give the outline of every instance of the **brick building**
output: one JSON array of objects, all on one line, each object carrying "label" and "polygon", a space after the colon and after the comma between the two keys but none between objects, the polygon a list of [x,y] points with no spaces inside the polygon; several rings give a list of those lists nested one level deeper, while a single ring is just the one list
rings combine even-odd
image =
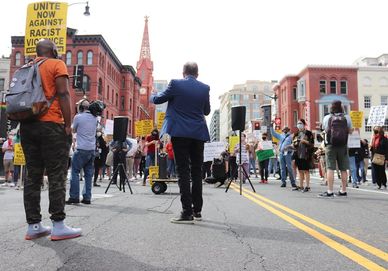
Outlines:
[{"label": "brick building", "polygon": [[[136,75],[135,69],[129,65],[123,65],[105,40],[102,35],[77,35],[77,30],[68,28],[67,33],[67,48],[66,54],[61,57],[68,67],[69,74],[72,75],[76,64],[80,65],[84,65],[83,87],[89,100],[102,100],[107,106],[104,113],[103,124],[105,119],[113,119],[114,116],[129,116],[128,135],[134,135],[134,121],[141,119],[141,112],[140,97],[139,93],[142,82]],[[12,48],[10,69],[11,75],[29,59],[24,56],[24,36],[11,36]],[[75,114],[76,104],[84,95],[83,90],[70,88],[71,101],[74,107],[73,114]]]},{"label": "brick building", "polygon": [[282,126],[289,126],[294,132],[296,129],[297,120],[301,118],[305,119],[309,130],[316,130],[316,123],[322,121],[324,116],[329,113],[331,103],[335,100],[341,100],[347,113],[351,110],[358,110],[358,96],[357,67],[351,66],[307,66],[297,75],[292,75],[286,76],[273,88],[278,97],[277,104],[277,116],[281,117]]}]

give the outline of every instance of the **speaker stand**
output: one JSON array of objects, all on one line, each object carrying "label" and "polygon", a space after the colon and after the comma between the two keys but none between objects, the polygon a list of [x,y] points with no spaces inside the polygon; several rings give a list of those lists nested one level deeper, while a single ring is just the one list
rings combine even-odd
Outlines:
[{"label": "speaker stand", "polygon": [[[243,178],[243,174],[248,181],[254,193],[256,193],[255,189],[249,177],[249,174],[248,174],[243,166],[242,161],[242,147],[241,130],[239,130],[239,159],[238,170],[239,174],[240,190],[240,195],[242,195],[242,186],[243,182],[242,180]],[[225,193],[227,193],[232,182],[232,179],[230,175],[228,179],[229,182],[225,191]]]},{"label": "speaker stand", "polygon": [[119,174],[119,170],[122,169],[125,174],[125,177],[123,181],[121,178],[120,176],[120,182],[118,187],[120,192],[122,189],[124,193],[125,191],[125,184],[127,184],[131,194],[133,194],[129,181],[129,178],[127,173],[125,169],[125,167],[123,163],[119,163],[117,167],[111,176],[110,179],[108,186],[106,189],[105,194],[107,193],[110,187],[113,182],[113,176],[117,175],[116,176],[116,187],[117,185],[117,178]]}]

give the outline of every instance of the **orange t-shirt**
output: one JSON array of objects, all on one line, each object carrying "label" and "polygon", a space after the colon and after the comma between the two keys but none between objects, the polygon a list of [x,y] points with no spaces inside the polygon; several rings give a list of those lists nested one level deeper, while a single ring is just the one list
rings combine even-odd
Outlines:
[{"label": "orange t-shirt", "polygon": [[[43,90],[48,101],[56,94],[56,86],[55,79],[61,76],[69,76],[66,65],[62,60],[51,58],[49,58],[39,66],[39,68],[42,84]],[[53,122],[63,124],[64,122],[63,115],[60,106],[59,101],[57,96],[47,112],[39,116],[39,120],[45,122]],[[42,56],[35,59],[35,62],[41,60]]]}]

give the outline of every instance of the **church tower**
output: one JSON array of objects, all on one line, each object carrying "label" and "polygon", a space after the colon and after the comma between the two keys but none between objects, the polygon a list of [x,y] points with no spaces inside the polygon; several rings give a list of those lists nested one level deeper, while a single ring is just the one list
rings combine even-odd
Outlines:
[{"label": "church tower", "polygon": [[142,84],[140,89],[141,119],[147,119],[149,118],[155,120],[155,106],[149,103],[149,99],[151,95],[153,88],[153,63],[151,60],[150,47],[148,27],[148,16],[145,16],[145,23],[142,41],[139,59],[137,63],[137,77],[141,78]]}]

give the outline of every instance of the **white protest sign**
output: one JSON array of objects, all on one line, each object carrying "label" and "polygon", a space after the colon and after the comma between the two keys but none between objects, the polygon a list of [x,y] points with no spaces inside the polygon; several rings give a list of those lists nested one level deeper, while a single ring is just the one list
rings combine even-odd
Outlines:
[{"label": "white protest sign", "polygon": [[261,126],[261,132],[263,133],[267,133],[267,126]]},{"label": "white protest sign", "polygon": [[224,142],[213,142],[209,143],[205,143],[204,148],[204,162],[213,161],[214,158],[216,158],[220,157],[221,153],[226,150],[226,146]]},{"label": "white protest sign", "polygon": [[105,135],[113,135],[113,129],[114,121],[112,120],[108,120],[110,119],[106,120],[105,127]]},{"label": "white protest sign", "polygon": [[263,150],[269,150],[273,149],[273,145],[271,141],[264,141],[260,142],[262,149]]},{"label": "white protest sign", "polygon": [[362,147],[360,145],[360,141],[361,139],[359,133],[355,131],[356,132],[354,132],[348,136],[348,148],[358,148]]},{"label": "white protest sign", "polygon": [[368,119],[367,126],[382,126],[384,125],[388,107],[388,106],[373,106],[371,107]]}]

